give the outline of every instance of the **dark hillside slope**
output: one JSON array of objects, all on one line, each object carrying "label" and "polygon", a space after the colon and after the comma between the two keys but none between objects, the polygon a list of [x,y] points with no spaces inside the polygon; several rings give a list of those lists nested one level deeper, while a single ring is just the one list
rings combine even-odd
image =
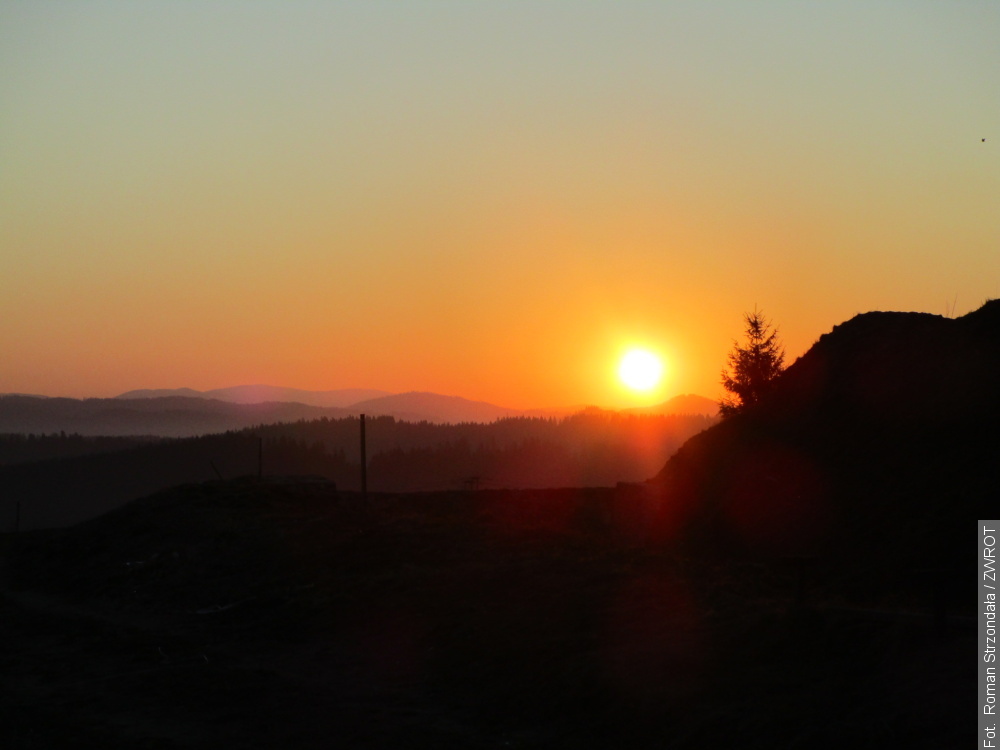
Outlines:
[{"label": "dark hillside slope", "polygon": [[619,526],[627,516],[612,488],[407,494],[346,493],[319,479],[269,478],[208,482],[177,487],[139,500],[69,529],[0,536],[0,639],[15,649],[0,669],[0,722],[7,748],[369,748],[542,749],[671,748],[958,748],[972,745],[975,685],[971,628],[939,639],[925,618],[832,609],[813,613],[791,605],[786,580],[757,566],[723,565],[676,556],[669,547],[645,546]]},{"label": "dark hillside slope", "polygon": [[915,569],[946,571],[971,558],[977,521],[995,510],[996,487],[1000,485],[1000,389],[1000,301],[992,301],[958,320],[917,313],[866,312],[836,327],[784,372],[770,400],[693,438],[678,451],[651,482],[662,498],[658,529],[661,534],[741,554],[776,556],[829,556],[845,569],[892,586]]},{"label": "dark hillside slope", "polygon": [[[0,532],[69,526],[100,515],[139,497],[176,484],[205,481],[220,476],[231,477],[258,473],[259,441],[251,431],[172,440],[168,439],[124,450],[0,467]],[[279,436],[263,442],[264,475],[316,475],[341,484],[354,479],[358,472],[357,464],[349,464],[341,452],[325,450],[322,446]]]}]

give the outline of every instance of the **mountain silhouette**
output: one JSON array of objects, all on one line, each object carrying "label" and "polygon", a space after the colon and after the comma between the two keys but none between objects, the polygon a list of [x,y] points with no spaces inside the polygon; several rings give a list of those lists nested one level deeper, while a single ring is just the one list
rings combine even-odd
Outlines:
[{"label": "mountain silhouette", "polygon": [[119,395],[115,398],[130,400],[144,398],[157,398],[177,396],[220,400],[231,403],[247,404],[277,402],[297,403],[322,407],[347,407],[360,401],[390,395],[388,392],[376,389],[346,389],[315,391],[266,385],[242,385],[230,387],[201,391],[188,388],[170,389],[143,389],[130,391]]},{"label": "mountain silhouette", "polygon": [[376,398],[353,404],[350,408],[351,413],[364,413],[376,416],[391,416],[408,421],[425,421],[438,423],[489,422],[505,417],[521,415],[520,411],[497,406],[486,402],[474,401],[455,396],[447,396],[426,392],[410,392]]},{"label": "mountain silhouette", "polygon": [[[237,398],[253,398],[241,388],[228,389],[230,400],[209,399],[204,393],[198,396],[160,395],[162,391],[129,392],[141,394],[133,398],[87,399],[53,398],[0,394],[0,434],[40,434],[64,432],[88,436],[141,436],[186,437],[216,433],[259,425],[327,417],[333,419],[364,413],[373,416],[390,416],[403,421],[436,423],[489,422],[508,416],[521,416],[523,412],[461,398],[428,393],[409,393],[366,400],[343,407],[309,405],[300,401],[238,401]],[[272,389],[269,394],[277,396],[280,389]]]},{"label": "mountain silhouette", "polygon": [[190,398],[211,398],[204,392],[185,387],[174,389],[139,389],[126,392],[115,397],[116,399],[125,400],[148,399],[177,397]]},{"label": "mountain silhouette", "polygon": [[347,416],[346,410],[311,406],[299,403],[277,403],[237,404],[211,399],[176,396],[127,399],[94,399],[44,398],[4,395],[0,399],[0,433],[42,434],[63,432],[89,436],[142,436],[185,437],[215,433],[275,422],[292,422],[303,419],[332,418]]},{"label": "mountain silhouette", "polygon": [[[386,392],[369,389],[354,389],[314,392],[268,386],[238,386],[215,391],[198,392],[191,389],[131,391],[111,399],[77,399],[9,394],[0,394],[0,434],[40,434],[66,432],[87,436],[140,436],[187,437],[241,429],[249,426],[327,417],[333,419],[364,413],[371,416],[390,416],[398,420],[439,424],[486,423],[508,417],[536,417],[562,419],[584,411],[585,407],[519,410],[459,397],[423,392],[384,395],[357,401],[355,397]],[[651,415],[714,415],[716,403],[698,396],[678,396],[658,406],[621,412]]]}]

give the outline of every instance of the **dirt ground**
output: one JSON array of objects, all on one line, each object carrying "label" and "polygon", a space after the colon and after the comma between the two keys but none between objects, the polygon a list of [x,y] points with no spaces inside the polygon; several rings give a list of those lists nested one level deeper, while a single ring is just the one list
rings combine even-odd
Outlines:
[{"label": "dirt ground", "polygon": [[156,495],[69,530],[8,535],[0,541],[0,743],[5,748],[328,748],[687,748],[960,747],[975,740],[975,622],[953,617],[944,630],[913,603],[848,601],[819,586],[804,591],[785,565],[686,559],[643,537],[641,522],[612,489],[462,492],[361,497],[305,480],[235,481],[187,486]]}]

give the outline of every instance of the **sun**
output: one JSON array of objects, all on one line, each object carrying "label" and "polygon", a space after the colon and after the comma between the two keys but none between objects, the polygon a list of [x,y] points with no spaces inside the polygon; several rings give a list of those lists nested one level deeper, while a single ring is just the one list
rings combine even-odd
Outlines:
[{"label": "sun", "polygon": [[628,351],[623,357],[619,365],[618,371],[619,377],[626,386],[635,391],[650,391],[658,385],[663,375],[664,368],[662,360],[655,354],[649,350],[636,348]]}]

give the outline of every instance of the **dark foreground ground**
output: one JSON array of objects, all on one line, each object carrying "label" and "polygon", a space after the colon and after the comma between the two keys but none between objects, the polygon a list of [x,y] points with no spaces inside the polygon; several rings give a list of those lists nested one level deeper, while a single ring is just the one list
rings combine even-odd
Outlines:
[{"label": "dark foreground ground", "polygon": [[976,650],[973,609],[936,625],[913,592],[853,598],[830,584],[839,574],[814,561],[729,562],[672,555],[669,544],[644,540],[642,514],[610,489],[379,495],[362,504],[358,496],[313,483],[235,481],[186,487],[154,496],[67,531],[3,537],[0,606],[0,744],[5,748],[629,748],[764,748],[903,747],[955,748],[975,742]]}]

